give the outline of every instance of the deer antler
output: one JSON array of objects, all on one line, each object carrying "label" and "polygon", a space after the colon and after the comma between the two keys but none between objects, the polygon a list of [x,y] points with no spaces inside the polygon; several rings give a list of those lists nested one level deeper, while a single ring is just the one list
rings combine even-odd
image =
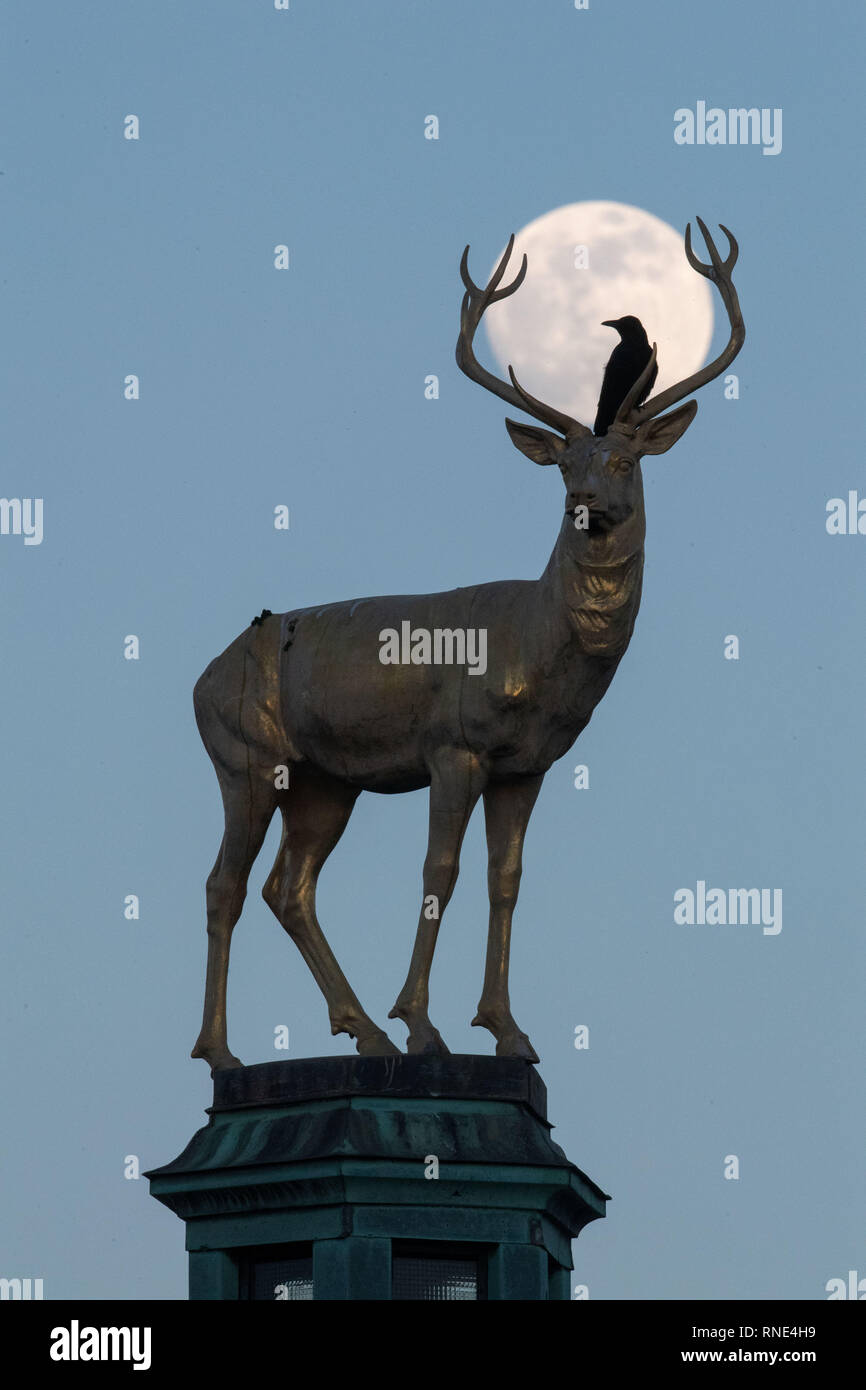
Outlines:
[{"label": "deer antler", "polygon": [[634,403],[639,397],[655,359],[655,343],[650,361],[639,379],[632,387],[617,413],[616,422],[629,425],[635,428],[666,410],[722,373],[738,354],[745,339],[745,328],[736,292],[731,277],[738,255],[739,248],[735,237],[723,224],[719,224],[729,240],[729,255],[723,263],[708,229],[699,216],[697,220],[711,258],[710,266],[701,262],[692,251],[690,224],[685,229],[685,254],[693,269],[711,280],[717,287],[728,314],[731,330],[729,342],[719,357],[690,377],[652,398],[639,409],[634,409]]},{"label": "deer antler", "polygon": [[502,257],[487,286],[483,290],[472,281],[468,271],[469,246],[465,247],[460,266],[460,272],[466,291],[461,304],[460,329],[456,350],[456,359],[459,367],[468,377],[510,404],[568,436],[590,432],[584,425],[533,397],[520,386],[511,367],[508,368],[512,385],[498,378],[481,366],[475,356],[473,346],[474,334],[488,306],[514,293],[523,282],[527,269],[527,259],[525,253],[520,268],[512,283],[499,289],[514,243],[513,233]]}]

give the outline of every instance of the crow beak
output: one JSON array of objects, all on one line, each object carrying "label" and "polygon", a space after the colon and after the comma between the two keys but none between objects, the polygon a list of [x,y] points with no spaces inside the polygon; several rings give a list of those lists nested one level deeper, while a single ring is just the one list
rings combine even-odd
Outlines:
[{"label": "crow beak", "polygon": [[602,326],[618,327],[618,321],[602,321]]}]

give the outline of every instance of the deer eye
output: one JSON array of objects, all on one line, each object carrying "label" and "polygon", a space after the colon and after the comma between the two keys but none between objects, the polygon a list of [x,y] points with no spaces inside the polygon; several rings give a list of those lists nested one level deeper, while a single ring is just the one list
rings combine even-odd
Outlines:
[{"label": "deer eye", "polygon": [[634,460],[621,456],[612,456],[608,461],[608,465],[612,471],[625,474],[629,472],[634,466]]}]

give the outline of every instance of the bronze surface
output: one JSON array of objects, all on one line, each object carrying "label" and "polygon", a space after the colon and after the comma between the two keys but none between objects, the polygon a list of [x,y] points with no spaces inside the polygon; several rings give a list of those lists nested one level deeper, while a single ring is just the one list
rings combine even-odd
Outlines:
[{"label": "bronze surface", "polygon": [[[487,1028],[496,1039],[496,1055],[538,1061],[530,1040],[511,1016],[508,987],[509,946],[526,828],[546,771],[577,739],[607,689],[629,644],[641,597],[645,520],[640,459],[670,449],[684,433],[698,409],[694,400],[658,416],[724,371],[742,347],[745,331],[731,275],[739,249],[733,236],[724,262],[700,218],[711,264],[696,260],[686,228],[685,252],[693,269],[715,282],[728,314],[731,338],[719,357],[688,379],[635,406],[656,362],[656,349],[604,437],[526,393],[509,367],[510,383],[493,376],[474,358],[473,336],[488,305],[516,291],[526,273],[526,257],[514,282],[501,288],[514,237],[486,289],[478,288],[468,274],[468,246],[460,267],[465,286],[456,359],[464,374],[549,428],[506,420],[512,443],[534,463],[559,466],[566,493],[554,549],[537,581],[497,581],[429,595],[373,597],[261,616],[209,665],[194,689],[196,720],[219,781],[225,812],[225,835],[207,885],[208,955],[203,1025],[193,1052],[217,1070],[241,1065],[226,1044],[226,989],[231,933],[241,913],[249,873],[277,808],[283,817],[282,841],[262,895],[299,949],[327,1000],[332,1033],[352,1035],[361,1055],[390,1055],[400,1050],[364,1011],[332,953],[315,914],[318,872],[338,841],[361,791],[399,792],[430,786],[429,841],[423,872],[423,898],[408,975],[389,1016],[406,1022],[408,1053],[446,1053],[448,1049],[428,1016],[429,976],[441,918],[456,883],[462,839],[476,802],[483,800],[487,837],[490,911],[485,976],[474,1024]],[[382,664],[381,633],[407,623],[416,631],[486,632],[486,670],[456,663]],[[280,767],[288,768],[288,786],[280,786]]]}]

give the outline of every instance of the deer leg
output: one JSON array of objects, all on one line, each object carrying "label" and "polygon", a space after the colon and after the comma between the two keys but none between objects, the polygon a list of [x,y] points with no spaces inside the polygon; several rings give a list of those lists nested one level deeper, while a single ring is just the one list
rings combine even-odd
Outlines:
[{"label": "deer leg", "polygon": [[227,1047],[226,995],[231,935],[243,907],[249,873],[262,844],[277,803],[277,795],[269,782],[254,782],[251,788],[245,775],[230,785],[221,781],[225,818],[225,830],[220,850],[207,883],[207,918],[208,950],[205,995],[202,1027],[191,1056],[209,1061],[212,1073],[220,1069],[243,1066]]},{"label": "deer leg", "polygon": [[360,1055],[399,1055],[399,1049],[366,1014],[334,957],[318,922],[315,910],[315,892],[320,869],[343,833],[359,792],[332,778],[313,773],[297,773],[282,803],[283,835],[274,866],[263,889],[263,897],[298,948],[327,1000],[332,1034],[346,1033],[355,1038]]},{"label": "deer leg", "polygon": [[428,848],[423,874],[423,902],[407,979],[389,1016],[402,1019],[409,1027],[407,1050],[410,1054],[421,1053],[445,1054],[449,1051],[428,1016],[429,978],[441,917],[451,897],[459,870],[459,855],[467,824],[483,788],[486,775],[477,757],[466,750],[448,750],[447,756],[440,755],[431,769],[430,805]]},{"label": "deer leg", "polygon": [[512,916],[517,899],[522,868],[522,848],[527,827],[544,775],[488,784],[484,794],[484,803],[488,851],[488,879],[490,910],[487,956],[482,996],[472,1025],[486,1027],[497,1039],[496,1056],[520,1057],[534,1063],[539,1059],[527,1035],[520,1031],[511,1014],[508,987],[508,973]]}]

